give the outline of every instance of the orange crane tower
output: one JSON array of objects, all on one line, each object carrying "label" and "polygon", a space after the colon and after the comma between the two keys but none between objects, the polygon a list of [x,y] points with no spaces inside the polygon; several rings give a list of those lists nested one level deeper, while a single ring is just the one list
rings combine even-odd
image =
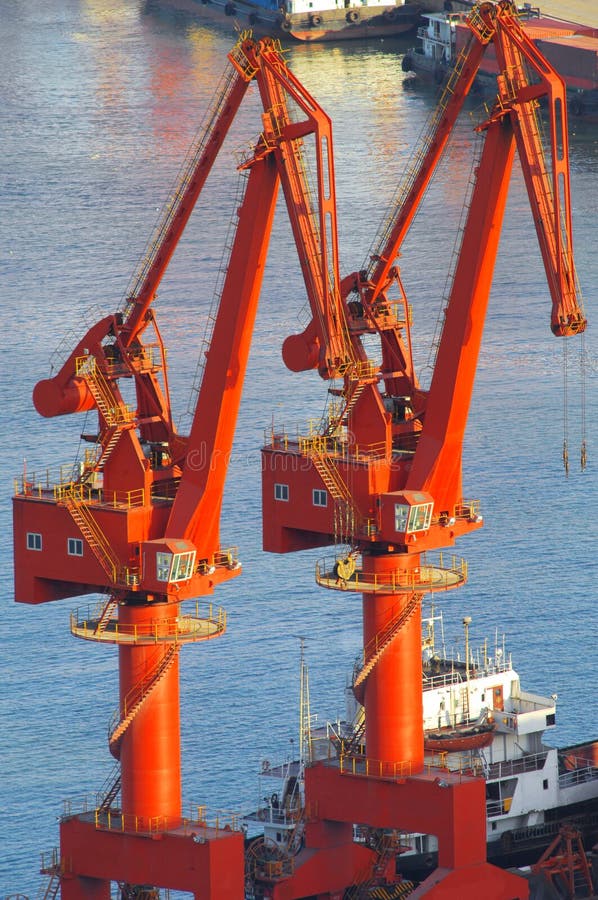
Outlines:
[{"label": "orange crane tower", "polygon": [[[87,328],[54,377],[38,382],[33,394],[37,412],[46,417],[97,409],[97,431],[83,436],[91,446],[82,461],[41,477],[24,472],[14,498],[15,600],[35,604],[97,592],[108,595],[98,607],[77,610],[71,617],[71,633],[86,640],[119,646],[120,706],[109,733],[109,749],[119,762],[118,772],[94,811],[62,817],[60,861],[51,874],[59,881],[63,900],[109,900],[111,882],[118,882],[123,897],[155,898],[159,887],[188,891],[199,897],[242,898],[244,891],[243,835],[238,821],[209,827],[205,816],[183,817],[181,795],[178,652],[184,644],[215,638],[225,632],[226,614],[210,605],[187,612],[182,602],[211,594],[217,584],[241,573],[235,548],[221,548],[219,533],[221,503],[281,172],[287,164],[281,129],[289,123],[286,95],[292,95],[306,115],[292,127],[297,141],[322,123],[319,109],[287,69],[278,46],[268,39],[256,43],[244,34],[229,56],[230,64],[206,121],[120,311]],[[248,171],[235,234],[189,435],[178,434],[172,421],[165,352],[152,307],[159,284],[248,87],[255,80],[265,103],[261,132],[251,155],[240,168]],[[341,305],[330,306],[324,283],[313,286],[329,316],[332,337]],[[135,407],[126,404],[121,378],[134,383]],[[333,183],[332,158],[320,178]],[[333,214],[334,204],[323,205],[323,217]]]},{"label": "orange crane tower", "polygon": [[[283,360],[295,372],[317,367],[323,378],[342,378],[342,388],[331,388],[338,401],[319,430],[298,438],[274,430],[263,452],[263,524],[265,549],[283,553],[335,543],[350,546],[335,559],[317,565],[316,580],[326,588],[363,593],[363,663],[352,689],[365,709],[365,751],[349,746],[335,763],[315,764],[306,770],[306,848],[294,860],[294,875],[272,881],[265,895],[273,898],[328,897],[359,880],[365,849],[352,841],[352,826],[359,821],[373,828],[437,834],[440,869],[418,890],[417,897],[527,897],[524,883],[485,865],[485,804],[483,780],[424,769],[420,599],[424,593],[462,585],[467,573],[465,562],[427,553],[453,546],[457,538],[482,526],[479,502],[463,497],[461,466],[462,446],[515,149],[522,166],[552,300],[551,329],[556,336],[578,335],[587,327],[577,290],[572,247],[565,90],[562,81],[521,30],[513,4],[504,0],[479,4],[468,17],[471,38],[449,78],[414,167],[399,191],[386,224],[365,266],[339,282],[331,272],[327,308],[310,284],[327,269],[327,252],[334,258],[334,227],[307,236],[318,252],[300,242],[299,253],[314,269],[306,283],[313,318],[303,333],[285,339]],[[484,50],[492,42],[500,67],[497,101],[479,130],[485,139],[474,182],[430,388],[423,391],[413,369],[408,306],[395,260],[476,75]],[[538,114],[540,100],[546,103],[551,137],[550,168],[545,159]],[[361,340],[367,334],[379,336],[380,360],[369,364]],[[293,190],[281,173],[287,200]],[[290,218],[298,214],[292,200]]]}]

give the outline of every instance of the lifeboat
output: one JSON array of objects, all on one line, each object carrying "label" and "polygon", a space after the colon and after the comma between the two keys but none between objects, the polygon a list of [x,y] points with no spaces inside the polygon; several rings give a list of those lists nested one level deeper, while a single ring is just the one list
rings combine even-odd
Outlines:
[{"label": "lifeboat", "polygon": [[424,750],[431,752],[457,752],[485,748],[491,744],[494,736],[496,725],[492,717],[484,714],[474,722],[467,722],[457,725],[428,730],[424,732]]}]

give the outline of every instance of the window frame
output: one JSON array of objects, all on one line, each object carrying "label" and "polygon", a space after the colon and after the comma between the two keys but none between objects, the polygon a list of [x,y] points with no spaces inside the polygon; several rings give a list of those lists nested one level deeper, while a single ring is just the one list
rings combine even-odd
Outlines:
[{"label": "window frame", "polygon": [[43,538],[41,533],[35,532],[26,532],[26,548],[33,551],[37,552],[42,551],[43,547]]},{"label": "window frame", "polygon": [[289,502],[289,485],[286,483],[274,483],[274,497],[275,501],[285,502]]},{"label": "window frame", "polygon": [[82,538],[67,537],[67,555],[80,558],[84,556],[83,542]]}]

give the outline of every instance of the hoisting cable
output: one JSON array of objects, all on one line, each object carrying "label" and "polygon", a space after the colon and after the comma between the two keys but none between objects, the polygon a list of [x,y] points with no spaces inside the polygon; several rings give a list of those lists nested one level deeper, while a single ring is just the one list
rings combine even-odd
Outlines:
[{"label": "hoisting cable", "polygon": [[568,358],[567,350],[569,341],[568,338],[564,338],[563,343],[563,464],[565,468],[565,476],[568,477],[569,473],[569,450],[568,446],[569,430],[568,405],[568,374],[567,370]]},{"label": "hoisting cable", "polygon": [[585,471],[587,463],[586,430],[586,364],[585,332],[581,334],[580,354],[580,374],[581,386],[580,390],[581,410],[581,439],[580,460],[581,472]]}]

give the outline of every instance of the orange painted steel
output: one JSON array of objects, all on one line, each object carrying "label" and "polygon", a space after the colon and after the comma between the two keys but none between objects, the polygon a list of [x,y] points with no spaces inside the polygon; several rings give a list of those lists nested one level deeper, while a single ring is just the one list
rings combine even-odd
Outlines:
[{"label": "orange painted steel", "polygon": [[[110,630],[110,641],[119,644],[120,710],[109,738],[110,751],[120,761],[121,809],[117,817],[109,806],[117,793],[113,787],[97,812],[96,828],[107,827],[118,846],[110,856],[96,833],[69,850],[69,828],[64,831],[69,868],[64,897],[104,896],[106,879],[117,879],[132,885],[154,880],[166,887],[196,890],[196,895],[240,897],[243,883],[242,838],[227,842],[203,830],[200,843],[208,849],[195,852],[192,835],[186,832],[187,851],[199,854],[195,873],[182,880],[174,860],[164,857],[148,872],[141,845],[136,842],[120,874],[117,870],[118,854],[133,832],[153,832],[158,821],[161,839],[181,827],[181,778],[177,623],[182,601],[212,593],[216,585],[241,573],[237,557],[221,549],[219,531],[221,505],[280,180],[287,166],[299,180],[294,189],[301,192],[302,182],[286,154],[295,154],[306,134],[326,126],[327,120],[286,68],[280,48],[268,39],[257,43],[243,36],[229,56],[230,65],[203,133],[195,147],[121,311],[92,325],[69,353],[58,374],[35,387],[34,401],[39,413],[49,417],[97,407],[97,433],[86,437],[95,450],[58,485],[24,482],[14,499],[16,600],[37,603],[109,589],[106,618],[101,614],[96,627],[105,629],[116,608],[119,620]],[[265,105],[264,129],[243,169],[247,170],[245,191],[237,213],[237,224],[189,435],[181,435],[175,430],[170,404],[165,350],[151,306],[156,290],[250,81],[257,79]],[[308,116],[302,126],[293,123],[285,105],[288,91],[300,100]],[[120,378],[133,378],[137,405],[130,411],[119,388]],[[330,262],[323,250],[320,284],[327,286]],[[331,177],[332,158],[321,165],[321,183]],[[136,496],[135,504],[110,502],[108,498]],[[331,336],[337,316],[331,315],[327,333]],[[112,831],[112,821],[120,821],[122,834]],[[141,342],[145,331],[151,332],[151,342]],[[322,295],[321,307],[327,310],[328,296]],[[323,217],[330,220],[333,199]]]},{"label": "orange painted steel", "polygon": [[[88,328],[54,378],[39,383],[33,395],[36,408],[45,417],[98,408],[97,432],[85,437],[95,450],[58,490],[26,481],[14,499],[16,600],[34,604],[107,589],[119,616],[120,711],[109,746],[122,765],[122,830],[115,831],[109,803],[98,808],[93,824],[83,816],[66,817],[61,826],[61,857],[69,866],[62,879],[64,899],[105,898],[110,879],[137,886],[150,881],[208,898],[243,896],[242,835],[188,831],[181,814],[178,646],[172,624],[184,600],[212,593],[218,584],[239,574],[239,562],[219,547],[221,503],[279,183],[283,189],[313,318],[303,333],[286,339],[283,354],[291,370],[317,368],[322,378],[342,377],[339,408],[323,427],[320,444],[285,443],[264,448],[264,546],[282,553],[347,540],[374,584],[388,571],[412,583],[424,550],[448,547],[483,524],[476,505],[462,497],[461,452],[515,146],[523,167],[552,298],[551,328],[559,337],[584,331],[572,255],[564,85],[523,34],[511,2],[481,3],[467,19],[473,36],[448,84],[408,184],[365,267],[340,280],[331,120],[286,67],[280,48],[269,39],[255,43],[244,35],[229,56],[230,66],[207,125],[122,309]],[[485,804],[483,780],[423,772],[420,611],[413,592],[372,592],[363,594],[364,661],[373,663],[359,688],[366,710],[366,756],[353,759],[353,767],[319,764],[306,772],[306,851],[298,853],[293,875],[272,887],[272,900],[338,894],[359,880],[364,862],[373,863],[373,853],[353,842],[353,824],[438,834],[441,871],[420,894],[478,899],[482,881],[487,898],[527,898],[526,884],[485,864]],[[261,134],[241,168],[249,173],[189,436],[173,427],[165,351],[151,304],[157,288],[248,85],[256,80],[264,109]],[[503,68],[496,104],[479,130],[486,132],[430,391],[421,389],[413,367],[409,310],[395,258],[471,87],[484,50],[491,42]],[[549,180],[535,115],[538,97],[547,97],[552,130],[553,181]],[[315,206],[311,199],[303,148],[312,139],[316,165]],[[381,367],[368,364],[362,336],[379,336]],[[134,379],[136,410],[128,410],[118,379]],[[379,654],[372,649],[397,619],[400,625]],[[106,503],[106,497],[139,496],[137,504]]]},{"label": "orange painted steel", "polygon": [[[415,773],[422,768],[424,755],[422,723],[423,718],[421,639],[421,609],[419,602],[388,648],[382,655],[365,682],[364,699],[366,730],[366,744],[368,757],[386,762],[407,762]],[[373,653],[376,636],[383,633],[393,619],[397,618],[410,601],[412,594],[363,594],[363,645]],[[364,554],[364,574],[380,577],[386,571],[395,570],[398,564],[396,555]],[[419,563],[419,556],[415,556],[409,561],[414,569]]]},{"label": "orange painted steel", "polygon": [[[158,641],[137,646],[119,646],[119,670],[121,719],[133,710],[132,718],[123,735],[119,750],[122,790],[122,811],[125,816],[134,815],[144,824],[156,817],[163,817],[174,824],[181,817],[181,774],[180,741],[179,678],[178,654],[174,655],[164,672],[160,673],[160,665],[172,645]],[[119,610],[119,623],[126,627],[153,625],[158,639],[162,632],[167,639],[170,626],[179,609],[175,605],[166,603],[143,604],[122,604]],[[135,713],[135,704],[142,686],[146,693]]]}]

